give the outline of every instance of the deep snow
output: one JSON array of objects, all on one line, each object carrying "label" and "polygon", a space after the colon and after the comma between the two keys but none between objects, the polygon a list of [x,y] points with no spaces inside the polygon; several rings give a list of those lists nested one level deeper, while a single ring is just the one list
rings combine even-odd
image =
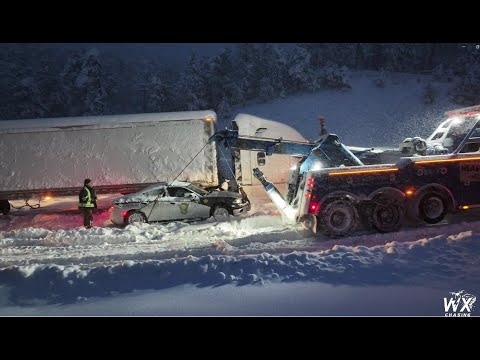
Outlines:
[{"label": "deep snow", "polygon": [[[338,135],[345,145],[368,147],[373,146],[398,146],[406,137],[419,136],[426,138],[443,121],[445,111],[462,107],[452,103],[448,96],[448,90],[452,87],[452,83],[432,81],[430,75],[418,75],[395,73],[389,75],[384,88],[375,87],[374,81],[378,76],[378,72],[358,72],[351,75],[352,90],[344,92],[324,89],[314,93],[293,96],[283,99],[279,98],[264,104],[254,104],[236,109],[236,113],[245,113],[277,121],[288,125],[299,131],[302,136],[310,141],[314,141],[319,135],[319,116],[325,117],[327,130]],[[426,105],[422,96],[425,86],[430,82],[437,93],[434,103]],[[219,120],[222,127],[232,119],[225,121]]]},{"label": "deep snow", "polygon": [[[137,224],[123,228],[113,226],[108,219],[107,209],[116,195],[99,197],[99,210],[94,216],[95,228],[87,230],[80,227],[82,220],[70,198],[59,198],[36,209],[13,210],[10,216],[0,216],[0,315],[431,315],[444,316],[443,297],[450,297],[449,292],[464,290],[477,296],[480,289],[480,223],[477,212],[452,216],[436,226],[411,226],[393,234],[378,234],[363,230],[347,238],[333,240],[311,234],[300,228],[283,224],[278,212],[263,194],[252,191],[253,209],[248,215],[221,222],[210,220],[195,223]],[[453,108],[446,100],[447,84],[436,84],[441,91],[436,106],[430,109],[421,103],[422,77],[398,74],[381,90],[372,85],[372,74],[362,73],[354,76],[352,92],[342,93],[328,91],[276,100],[268,104],[248,106],[238,111],[284,122],[294,127],[307,139],[314,140],[318,134],[318,115],[327,116],[327,130],[338,133],[345,144],[363,146],[396,144],[409,135],[427,136],[441,120],[442,111]]]}]

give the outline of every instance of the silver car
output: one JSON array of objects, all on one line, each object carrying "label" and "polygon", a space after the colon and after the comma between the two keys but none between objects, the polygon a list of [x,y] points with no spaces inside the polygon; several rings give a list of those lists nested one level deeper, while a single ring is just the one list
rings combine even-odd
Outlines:
[{"label": "silver car", "polygon": [[137,222],[151,222],[164,221],[205,219],[213,216],[217,218],[241,214],[250,210],[250,203],[245,194],[226,191],[213,191],[209,192],[190,183],[176,181],[171,184],[161,183],[146,188],[136,193],[126,195],[115,200],[113,205],[109,210],[110,219],[113,223],[121,225]]}]

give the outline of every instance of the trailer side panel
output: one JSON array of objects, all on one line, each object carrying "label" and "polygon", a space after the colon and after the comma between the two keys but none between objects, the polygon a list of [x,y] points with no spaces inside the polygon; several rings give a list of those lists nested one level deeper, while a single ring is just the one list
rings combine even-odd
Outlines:
[{"label": "trailer side panel", "polygon": [[204,148],[197,157],[177,179],[193,182],[207,186],[218,186],[216,158],[216,150],[213,143],[203,148],[214,131],[213,122],[206,122],[199,120],[123,123],[113,127],[94,125],[48,128],[43,131],[24,129],[9,132],[3,130],[0,136],[0,192],[24,190],[65,188],[82,186],[84,177],[95,180],[95,186],[103,186],[148,183],[173,180],[201,149]]}]

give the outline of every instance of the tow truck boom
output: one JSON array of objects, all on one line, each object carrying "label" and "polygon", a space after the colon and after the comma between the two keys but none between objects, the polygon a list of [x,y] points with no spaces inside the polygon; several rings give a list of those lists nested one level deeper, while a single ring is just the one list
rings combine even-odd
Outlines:
[{"label": "tow truck boom", "polygon": [[242,150],[259,151],[264,151],[268,157],[274,154],[287,154],[293,156],[301,157],[308,156],[315,145],[314,143],[299,142],[286,140],[282,138],[277,139],[269,138],[245,136],[239,136],[238,130],[226,129],[216,133],[209,138],[209,142],[215,141],[218,142],[224,142],[225,146],[231,148],[237,148]]}]

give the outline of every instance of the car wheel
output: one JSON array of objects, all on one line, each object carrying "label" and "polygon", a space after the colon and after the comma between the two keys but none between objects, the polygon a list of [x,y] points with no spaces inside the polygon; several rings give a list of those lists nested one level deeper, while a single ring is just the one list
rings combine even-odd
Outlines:
[{"label": "car wheel", "polygon": [[231,214],[229,210],[223,205],[217,205],[214,209],[212,213],[212,216],[217,220],[223,220],[228,218]]},{"label": "car wheel", "polygon": [[132,211],[134,212],[129,213],[126,219],[126,223],[128,224],[139,223],[146,223],[147,221],[145,214],[141,212],[137,211]]}]

